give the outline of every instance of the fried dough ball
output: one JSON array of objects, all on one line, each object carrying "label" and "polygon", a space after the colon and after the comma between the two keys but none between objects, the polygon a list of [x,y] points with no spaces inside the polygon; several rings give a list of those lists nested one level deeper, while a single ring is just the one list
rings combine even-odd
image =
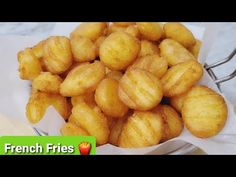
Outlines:
[{"label": "fried dough ball", "polygon": [[43,50],[44,47],[43,47],[45,43],[45,40],[43,40],[41,41],[33,47],[32,46],[32,50],[34,54],[38,59],[43,58],[44,55]]},{"label": "fried dough ball", "polygon": [[197,43],[193,46],[189,48],[189,51],[193,54],[196,59],[198,59],[199,52],[202,44],[200,40],[197,39],[196,42]]},{"label": "fried dough ball", "polygon": [[120,99],[118,95],[118,89],[119,83],[117,80],[109,78],[106,78],[102,80],[97,87],[95,94],[95,100],[97,104],[106,115],[116,118],[121,118],[128,112],[128,108]]},{"label": "fried dough ball", "polygon": [[152,42],[151,42],[147,40],[142,40],[141,43],[141,49],[139,55],[139,57],[142,57],[148,55],[152,55],[161,53],[159,51],[159,50],[158,46]]},{"label": "fried dough ball", "polygon": [[182,109],[182,116],[187,129],[195,136],[201,138],[208,138],[214,136],[220,132],[223,128],[225,124],[227,117],[227,112],[228,112],[226,103],[225,102],[223,97],[211,89],[204,86],[194,86],[189,92],[184,101]]},{"label": "fried dough ball", "polygon": [[20,78],[24,80],[32,80],[39,75],[42,70],[40,62],[36,56],[34,54],[31,49],[28,48],[23,51],[20,51],[18,54],[19,70]]},{"label": "fried dough ball", "polygon": [[127,148],[132,148],[145,147],[155,145],[159,143],[163,135],[163,129],[164,127],[162,118],[158,115],[154,113],[150,112],[141,112],[137,111],[130,117],[129,117],[123,128],[119,137],[118,144],[120,147]]},{"label": "fried dough ball", "polygon": [[184,93],[191,89],[192,86],[200,80],[203,74],[203,69],[201,65],[197,61],[193,60],[189,60],[189,61],[184,62],[176,65],[170,68],[167,72],[161,79],[162,84],[164,93],[164,96],[169,97],[171,97],[179,95]]},{"label": "fried dough ball", "polygon": [[161,39],[163,35],[163,31],[162,27],[159,23],[153,22],[138,22],[137,25],[138,28],[140,33],[141,33],[141,36],[145,39],[152,41],[157,41]]},{"label": "fried dough ball", "polygon": [[26,107],[26,115],[28,119],[31,123],[36,123],[40,121],[44,115],[47,108],[51,105],[55,108],[64,119],[67,119],[69,116],[71,112],[70,107],[68,103],[66,98],[56,94],[48,94],[43,92],[34,91],[31,95],[28,103]]},{"label": "fried dough ball", "polygon": [[73,107],[72,112],[73,118],[75,123],[81,127],[88,132],[91,136],[95,136],[96,138],[97,144],[101,145],[106,143],[108,142],[109,134],[110,131],[108,125],[107,119],[103,114],[98,112],[90,107],[85,103],[80,103]]},{"label": "fried dough ball", "polygon": [[171,139],[176,137],[180,135],[183,129],[183,123],[181,118],[177,112],[170,106],[166,105],[158,105],[153,111],[158,114],[158,115],[162,117],[164,124],[164,128],[163,135],[161,141],[162,142],[164,142]]},{"label": "fried dough ball", "polygon": [[129,26],[125,29],[125,32],[133,36],[134,37],[139,38],[140,37],[140,33],[137,27],[133,25]]},{"label": "fried dough ball", "polygon": [[40,91],[50,93],[59,93],[60,84],[61,84],[63,80],[57,75],[54,75],[49,72],[43,72],[35,78],[32,83],[32,88]]},{"label": "fried dough ball", "polygon": [[109,78],[114,79],[118,81],[122,78],[123,74],[119,71],[111,71],[107,73],[106,77]]},{"label": "fried dough ball", "polygon": [[196,58],[185,48],[182,45],[175,41],[171,39],[166,39],[162,41],[159,46],[160,48],[160,50],[161,56],[165,58],[168,62],[169,66],[173,66],[180,63],[190,60],[196,60]]},{"label": "fried dough ball", "polygon": [[63,36],[52,36],[47,39],[44,45],[44,55],[43,59],[48,71],[54,74],[58,74],[62,73],[68,69],[71,66],[72,62],[72,54],[71,50],[70,41],[69,39]]},{"label": "fried dough ball", "polygon": [[105,22],[86,22],[88,23],[84,23],[80,24],[70,35],[71,40],[72,38],[80,36],[88,38],[93,41],[96,41],[99,37],[103,35],[107,27],[107,23]]},{"label": "fried dough ball", "polygon": [[96,59],[96,47],[94,43],[88,38],[80,36],[75,37],[71,38],[70,43],[71,41],[71,48],[74,60],[77,62],[87,62],[92,61]]},{"label": "fried dough ball", "polygon": [[148,71],[137,68],[129,70],[125,72],[125,74],[121,79],[119,84],[118,93],[121,100],[125,104],[130,108],[137,110],[143,111],[148,110],[153,108],[158,104],[159,104],[163,96],[163,92],[161,83],[157,77]]},{"label": "fried dough ball", "polygon": [[61,95],[66,96],[75,96],[82,95],[86,93],[90,93],[94,91],[99,83],[105,76],[105,69],[104,65],[100,62],[96,62],[91,64],[86,64],[80,65],[71,70],[65,79],[60,86],[60,91]]},{"label": "fried dough ball", "polygon": [[110,35],[111,33],[118,32],[125,32],[127,28],[128,27],[117,26],[113,24],[111,24],[108,29],[107,31],[107,35]]},{"label": "fried dough ball", "polygon": [[138,40],[132,36],[124,32],[115,32],[108,36],[103,42],[100,47],[100,51],[99,52],[100,56],[100,60],[109,68],[113,70],[122,70],[127,68],[136,58],[140,50],[140,44]]},{"label": "fried dough ball", "polygon": [[64,124],[60,131],[62,132],[60,133],[64,136],[89,136],[88,132],[83,129],[80,127],[72,123],[68,122]]},{"label": "fried dough ball", "polygon": [[186,28],[183,24],[179,23],[170,22],[163,25],[165,26],[163,27],[165,34],[166,38],[169,38],[174,40],[180,43],[181,44],[186,48],[191,47],[195,45],[196,41],[191,31]]},{"label": "fried dough ball", "polygon": [[135,22],[114,22],[112,23],[116,26],[127,27],[131,25],[135,25]]},{"label": "fried dough ball", "polygon": [[156,76],[157,78],[161,78],[166,72],[168,68],[168,64],[166,60],[158,55],[148,55],[143,57],[142,57],[136,60],[128,69],[138,68],[146,70],[150,72]]},{"label": "fried dough ball", "polygon": [[126,123],[126,119],[119,119],[112,125],[109,137],[109,143],[113,145],[118,146],[118,140],[124,125]]},{"label": "fried dough ball", "polygon": [[94,96],[94,92],[90,93],[89,93],[77,96],[71,97],[71,102],[73,106],[75,106],[80,103],[84,102],[88,105],[93,108],[94,106],[95,108],[96,104]]},{"label": "fried dough ball", "polygon": [[170,102],[171,106],[175,108],[175,110],[177,110],[180,114],[181,112],[184,100],[187,95],[188,92],[181,94],[170,98]]},{"label": "fried dough ball", "polygon": [[99,50],[101,45],[106,38],[105,36],[102,36],[100,37],[96,40],[94,44],[95,44],[96,50],[96,56],[99,56]]}]

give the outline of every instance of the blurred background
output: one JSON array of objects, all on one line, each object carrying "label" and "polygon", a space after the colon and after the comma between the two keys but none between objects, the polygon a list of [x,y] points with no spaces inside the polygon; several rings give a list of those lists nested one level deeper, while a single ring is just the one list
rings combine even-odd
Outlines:
[{"label": "blurred background", "polygon": [[[228,56],[236,47],[236,23],[231,23],[220,23],[221,25],[216,39],[211,49],[206,61],[209,64],[213,63]],[[39,22],[41,23],[0,23],[0,35],[17,35],[30,36],[34,35],[38,36],[47,37],[54,29],[57,23],[45,23]],[[233,104],[236,104],[236,92],[235,94],[236,86],[236,76],[235,78],[222,84],[221,88],[223,92]],[[236,55],[233,60],[221,66],[214,69],[214,71],[218,77],[229,75],[231,73],[236,69]],[[200,22],[202,23],[194,22],[190,22],[185,24],[195,25],[203,27],[208,23]]]}]

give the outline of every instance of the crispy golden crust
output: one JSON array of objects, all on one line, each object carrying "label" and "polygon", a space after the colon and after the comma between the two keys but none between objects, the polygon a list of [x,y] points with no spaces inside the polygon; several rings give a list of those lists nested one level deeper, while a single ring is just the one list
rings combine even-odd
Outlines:
[{"label": "crispy golden crust", "polygon": [[100,56],[100,60],[109,68],[113,70],[122,70],[127,68],[136,58],[140,50],[140,43],[137,39],[130,35],[124,32],[115,32],[108,36],[103,42],[100,47],[99,56]]},{"label": "crispy golden crust", "polygon": [[72,117],[74,122],[88,132],[91,136],[95,136],[96,138],[97,144],[102,145],[100,144],[104,144],[108,142],[109,134],[110,131],[108,125],[107,118],[102,114],[91,108],[85,103],[78,103],[72,110]]},{"label": "crispy golden crust", "polygon": [[203,70],[201,64],[194,60],[189,60],[189,61],[178,64],[170,68],[167,72],[161,79],[162,84],[164,92],[164,96],[169,97],[171,97],[179,95],[184,93],[188,91],[196,82],[200,80],[203,74]]},{"label": "crispy golden crust", "polygon": [[175,110],[171,107],[167,105],[159,105],[152,111],[162,117],[164,124],[164,128],[163,135],[161,141],[162,142],[164,142],[171,139],[176,137],[180,135],[183,129],[183,123],[181,118]]},{"label": "crispy golden crust", "polygon": [[118,71],[111,71],[107,73],[106,77],[109,78],[114,79],[118,81],[122,78],[123,75],[122,72]]},{"label": "crispy golden crust", "polygon": [[54,74],[58,74],[62,73],[68,69],[71,66],[72,62],[72,54],[71,50],[70,41],[69,39],[63,36],[51,36],[53,37],[49,37],[45,42],[44,46],[44,55],[43,59],[48,71],[49,71]]},{"label": "crispy golden crust", "polygon": [[31,95],[26,107],[26,115],[28,119],[31,123],[36,123],[40,121],[44,115],[46,110],[50,105],[54,106],[54,107],[64,119],[66,119],[70,116],[71,112],[71,108],[66,98],[61,96],[62,95],[54,94],[50,94],[42,92],[34,91]]},{"label": "crispy golden crust", "polygon": [[223,128],[227,119],[227,112],[228,112],[226,103],[225,102],[223,97],[211,89],[204,86],[194,86],[189,92],[184,101],[184,103],[182,109],[182,116],[187,129],[195,136],[199,137],[200,138],[208,138],[214,136],[220,132]]},{"label": "crispy golden crust", "polygon": [[200,40],[196,39],[196,42],[194,46],[193,44],[193,46],[189,48],[189,51],[193,54],[196,59],[198,59],[199,52],[202,44]]},{"label": "crispy golden crust", "polygon": [[159,143],[162,137],[163,129],[163,121],[161,117],[156,114],[149,112],[140,112],[136,111],[131,117],[129,117],[127,121],[123,127],[120,135],[118,141],[118,145],[121,147],[128,148],[132,148],[145,147],[155,145]]},{"label": "crispy golden crust", "polygon": [[163,35],[163,31],[162,27],[159,23],[151,22],[138,22],[137,24],[139,31],[141,34],[142,38],[152,41],[157,41],[161,39]]},{"label": "crispy golden crust", "polygon": [[140,38],[140,33],[137,27],[138,26],[130,25],[132,26],[128,26],[125,30],[126,33],[132,35],[133,37]]},{"label": "crispy golden crust", "polygon": [[70,35],[70,38],[72,38],[80,36],[88,38],[93,41],[96,41],[100,36],[104,35],[105,32],[108,24],[105,22],[86,22],[88,23],[83,23],[78,26]]},{"label": "crispy golden crust", "polygon": [[92,61],[96,59],[96,47],[94,43],[88,38],[79,36],[75,37],[73,37],[70,41],[71,45],[71,48],[74,60],[77,62],[87,62]]},{"label": "crispy golden crust", "polygon": [[68,122],[64,124],[60,131],[62,132],[60,133],[64,136],[89,136],[88,132],[83,129],[80,127],[72,123]]},{"label": "crispy golden crust", "polygon": [[60,91],[61,95],[66,96],[75,96],[82,95],[86,93],[90,93],[94,91],[99,83],[105,76],[105,69],[104,65],[100,62],[96,62],[91,64],[86,64],[80,65],[76,67],[72,70],[69,73],[66,78],[60,86]]},{"label": "crispy golden crust", "polygon": [[166,23],[163,28],[165,33],[166,38],[169,38],[174,40],[178,42],[184,46],[185,48],[191,47],[195,45],[196,41],[191,31],[186,28],[183,24],[179,23],[178,23],[168,22],[170,23]]},{"label": "crispy golden crust", "polygon": [[137,59],[128,69],[138,68],[146,70],[150,72],[156,76],[156,77],[160,79],[167,71],[168,67],[168,64],[165,58],[161,57],[158,55],[149,55]]},{"label": "crispy golden crust", "polygon": [[175,110],[177,110],[180,114],[181,112],[184,100],[188,92],[187,92],[185,93],[184,93],[180,95],[175,96],[170,98],[170,102],[171,106],[175,108]]},{"label": "crispy golden crust", "polygon": [[19,69],[20,78],[24,80],[32,80],[39,75],[42,70],[40,62],[36,56],[34,54],[31,49],[27,48],[23,51],[20,51],[18,54]]},{"label": "crispy golden crust", "polygon": [[151,73],[145,70],[139,69],[140,68],[136,68],[127,71],[120,81],[119,86],[118,93],[120,98],[123,102],[125,104],[130,108],[137,110],[141,110],[142,111],[151,109],[157,105],[161,101],[163,94],[161,82]]},{"label": "crispy golden crust", "polygon": [[159,46],[160,48],[161,56],[165,58],[168,62],[169,66],[173,66],[180,63],[190,60],[196,60],[196,58],[186,49],[180,44],[177,42],[171,39],[164,39]]},{"label": "crispy golden crust", "polygon": [[114,22],[112,23],[116,26],[127,27],[131,25],[135,25],[135,22]]},{"label": "crispy golden crust", "polygon": [[99,55],[99,53],[100,47],[103,42],[106,38],[106,36],[102,36],[100,37],[96,40],[94,44],[95,44],[96,50],[96,57],[100,56]]},{"label": "crispy golden crust", "polygon": [[141,40],[141,49],[139,53],[139,57],[143,57],[147,55],[152,55],[161,53],[160,52],[158,46],[158,45],[150,41],[146,40]]},{"label": "crispy golden crust", "polygon": [[71,97],[71,102],[73,106],[75,106],[80,103],[84,102],[92,108],[96,106],[96,104],[94,96],[94,92],[90,92],[92,93],[89,93],[77,96]]},{"label": "crispy golden crust", "polygon": [[43,72],[35,78],[32,83],[32,88],[40,91],[50,93],[55,93],[55,94],[59,93],[60,84],[62,83],[62,79],[57,75],[54,75],[49,72]]},{"label": "crispy golden crust", "polygon": [[127,113],[128,109],[128,108],[120,99],[118,95],[118,89],[119,83],[117,80],[109,78],[106,78],[102,80],[97,87],[95,94],[95,100],[97,104],[106,115],[116,118],[121,118]]},{"label": "crispy golden crust", "polygon": [[44,54],[43,50],[45,42],[45,40],[40,41],[39,43],[32,47],[32,50],[34,54],[38,59],[43,58]]}]

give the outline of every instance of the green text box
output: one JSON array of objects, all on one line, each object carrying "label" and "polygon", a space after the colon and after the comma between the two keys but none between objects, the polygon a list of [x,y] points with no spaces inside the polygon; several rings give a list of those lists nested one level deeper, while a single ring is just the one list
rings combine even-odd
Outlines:
[{"label": "green text box", "polygon": [[[86,152],[87,147],[88,149],[88,143],[90,147],[90,153],[88,154],[94,155],[96,151],[96,141],[95,137],[89,136],[2,136],[4,137],[0,137],[0,154],[3,155],[79,155],[81,150],[81,151]],[[82,142],[86,142],[86,146],[84,145],[80,145]],[[79,145],[83,150],[79,149]]]}]

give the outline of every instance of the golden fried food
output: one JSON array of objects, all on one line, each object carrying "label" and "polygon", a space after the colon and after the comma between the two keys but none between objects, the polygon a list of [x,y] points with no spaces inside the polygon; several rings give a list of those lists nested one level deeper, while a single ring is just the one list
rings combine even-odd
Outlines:
[{"label": "golden fried food", "polygon": [[54,94],[50,94],[42,92],[34,91],[31,95],[28,103],[26,107],[26,115],[28,119],[31,123],[36,123],[40,121],[44,115],[47,108],[51,105],[55,108],[64,119],[67,119],[69,116],[71,112],[70,107],[68,103],[66,98],[61,96],[62,95]]},{"label": "golden fried food", "polygon": [[54,75],[49,72],[43,72],[35,78],[32,83],[32,85],[33,89],[38,90],[43,92],[52,93],[59,93],[60,84],[61,84],[63,80],[57,75]]},{"label": "golden fried food", "polygon": [[44,55],[43,59],[48,71],[52,73],[53,74],[58,74],[62,73],[68,69],[71,66],[72,62],[72,54],[71,50],[70,41],[69,39],[63,36],[51,36],[53,37],[49,37],[45,42],[44,46]]},{"label": "golden fried food", "polygon": [[32,50],[34,54],[38,59],[43,58],[44,55],[43,50],[44,47],[43,47],[45,43],[45,40],[41,41],[39,43],[32,47]]},{"label": "golden fried food", "polygon": [[108,29],[107,31],[107,35],[110,35],[111,33],[118,32],[125,32],[127,28],[128,27],[117,26],[113,24],[111,24]]},{"label": "golden fried food", "polygon": [[106,115],[109,116],[116,118],[121,118],[127,113],[128,109],[128,108],[120,99],[118,95],[118,89],[119,83],[117,80],[109,78],[106,78],[102,80],[97,87],[95,94],[95,100],[97,104]]},{"label": "golden fried food", "polygon": [[74,37],[70,40],[71,42],[71,48],[74,60],[77,62],[87,62],[92,61],[96,59],[96,47],[94,43],[88,38],[80,36],[76,36],[78,37]]},{"label": "golden fried food", "polygon": [[125,29],[125,32],[133,36],[134,37],[139,38],[140,37],[140,33],[137,27],[133,25],[129,26]]},{"label": "golden fried food", "polygon": [[119,138],[120,135],[124,125],[126,123],[126,119],[119,119],[112,125],[109,137],[109,143],[113,145],[118,146],[118,142]]},{"label": "golden fried food", "polygon": [[44,115],[46,110],[49,105],[49,99],[47,94],[42,92],[32,92],[30,98],[26,107],[26,115],[28,119],[31,123],[36,123],[40,121]]},{"label": "golden fried food", "polygon": [[108,125],[107,118],[101,113],[99,113],[95,110],[90,107],[85,103],[80,103],[73,107],[72,112],[73,118],[72,116],[74,122],[88,132],[91,136],[95,136],[97,144],[101,145],[107,143],[108,141],[110,131]]},{"label": "golden fried food", "polygon": [[67,98],[64,97],[58,94],[48,94],[50,106],[51,104],[66,121],[69,117],[71,113],[71,110],[72,108],[67,99]]},{"label": "golden fried food", "polygon": [[171,139],[176,137],[180,135],[183,129],[183,123],[181,118],[178,114],[171,106],[165,105],[158,105],[153,111],[161,117],[162,117],[164,124],[164,128],[163,135],[161,141],[162,142],[164,142]]},{"label": "golden fried food", "polygon": [[39,75],[42,70],[40,62],[36,56],[34,54],[31,49],[28,48],[23,51],[20,51],[18,54],[19,70],[20,78],[24,80],[32,80]]},{"label": "golden fried food", "polygon": [[161,83],[157,77],[151,73],[145,70],[137,68],[126,71],[125,75],[121,78],[119,85],[118,93],[121,100],[125,104],[130,108],[137,110],[143,111],[148,110],[153,108],[158,104],[159,104],[163,96],[163,92]]},{"label": "golden fried food", "polygon": [[195,136],[196,136],[200,138],[208,138],[214,136],[220,132],[223,128],[227,119],[227,112],[228,114],[227,106],[222,96],[211,89],[206,87],[207,86],[194,86],[189,92],[184,101],[182,109],[182,116],[187,129]]},{"label": "golden fried food", "polygon": [[164,93],[164,96],[169,97],[171,97],[179,95],[184,93],[191,89],[192,86],[200,80],[203,74],[203,69],[201,65],[197,61],[193,60],[189,60],[189,61],[184,62],[176,65],[170,68],[167,72],[161,79],[162,84]]},{"label": "golden fried food", "polygon": [[143,69],[148,71],[155,75],[156,77],[160,79],[167,71],[168,67],[168,64],[164,57],[160,57],[160,56],[156,54],[157,55],[148,55],[137,59],[128,69],[132,69],[137,68]]},{"label": "golden fried food", "polygon": [[139,53],[139,57],[144,57],[142,56],[150,55],[159,54],[160,52],[158,46],[154,43],[147,40],[142,40],[141,43],[141,49]]},{"label": "golden fried food", "polygon": [[182,45],[175,41],[171,39],[164,39],[159,46],[160,48],[161,56],[165,58],[168,62],[169,66],[173,66],[180,63],[190,60],[196,60],[196,58],[185,48]]},{"label": "golden fried food", "polygon": [[166,38],[169,38],[174,40],[180,43],[181,44],[186,48],[191,47],[195,45],[196,41],[191,31],[186,28],[183,24],[179,23],[170,22],[163,25],[165,26],[163,27],[165,34]]},{"label": "golden fried food", "polygon": [[170,98],[170,102],[171,106],[175,108],[175,110],[177,110],[180,114],[181,112],[184,100],[188,93],[189,92],[186,92],[184,93]]},{"label": "golden fried food", "polygon": [[100,37],[96,40],[94,44],[95,44],[96,50],[96,57],[99,56],[99,50],[101,45],[106,38],[105,36],[102,36]]},{"label": "golden fried food", "polygon": [[201,47],[201,43],[202,44],[200,40],[196,39],[196,42],[194,46],[193,44],[193,46],[189,48],[189,51],[193,54],[196,59],[198,59],[199,52]]},{"label": "golden fried food", "polygon": [[94,91],[99,83],[105,76],[105,69],[104,65],[100,62],[95,62],[91,64],[86,64],[80,65],[71,70],[65,79],[60,86],[60,91],[61,95],[66,96],[75,96],[82,95],[86,93],[90,93]]},{"label": "golden fried food", "polygon": [[161,39],[163,35],[163,31],[162,27],[159,23],[153,22],[138,22],[137,25],[138,28],[140,33],[141,33],[141,36],[145,39],[152,41],[157,41]]},{"label": "golden fried food", "polygon": [[124,32],[115,32],[108,36],[103,42],[100,47],[100,51],[99,52],[100,56],[100,60],[109,68],[113,70],[122,70],[127,68],[136,58],[140,50],[140,44],[138,40],[132,36]]},{"label": "golden fried food", "polygon": [[83,129],[80,127],[72,123],[68,122],[64,124],[60,131],[62,132],[60,133],[64,136],[89,136],[88,132]]},{"label": "golden fried food", "polygon": [[150,112],[141,112],[137,111],[130,117],[129,117],[123,128],[119,137],[118,144],[121,147],[128,148],[132,148],[145,147],[155,145],[159,143],[163,135],[163,133],[164,127],[162,118],[158,115],[154,113]]},{"label": "golden fried food", "polygon": [[107,23],[105,22],[86,22],[88,23],[84,23],[80,24],[70,35],[71,40],[72,38],[80,36],[88,38],[93,41],[96,41],[99,37],[103,35],[107,27]]},{"label": "golden fried food", "polygon": [[111,71],[107,73],[106,77],[109,78],[114,79],[118,81],[122,78],[123,75],[122,72],[118,71]]},{"label": "golden fried food", "polygon": [[135,25],[135,22],[113,22],[114,25],[123,27],[127,27],[131,25]]},{"label": "golden fried food", "polygon": [[80,103],[84,102],[88,105],[93,108],[94,106],[95,108],[96,104],[94,96],[94,92],[90,92],[92,93],[89,93],[77,96],[71,97],[71,102],[73,106],[75,106]]}]

